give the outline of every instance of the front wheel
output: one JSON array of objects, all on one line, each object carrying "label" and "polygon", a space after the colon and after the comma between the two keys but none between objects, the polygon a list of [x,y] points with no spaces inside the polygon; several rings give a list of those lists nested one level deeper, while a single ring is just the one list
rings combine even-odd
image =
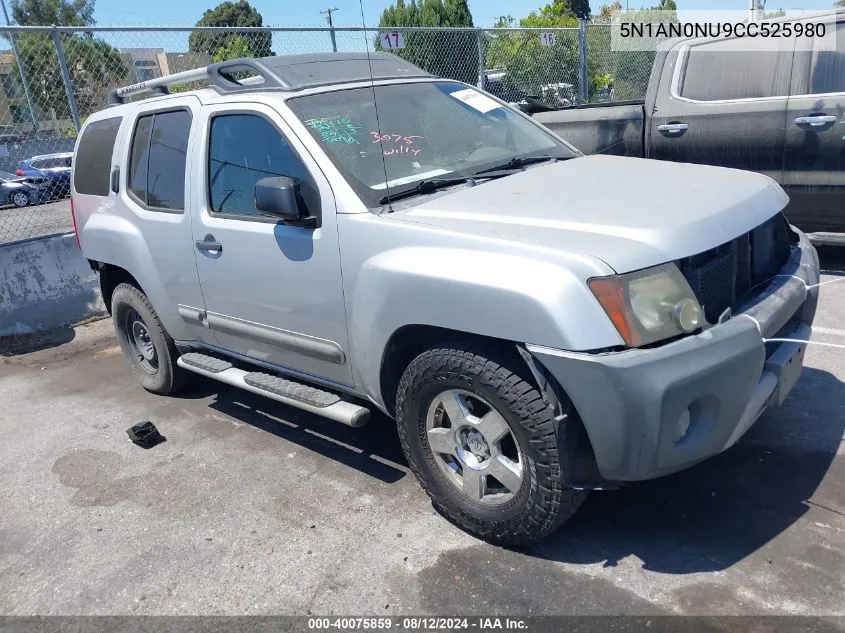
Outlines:
[{"label": "front wheel", "polygon": [[501,544],[523,545],[541,539],[555,530],[579,508],[587,493],[563,487],[563,475],[569,467],[558,444],[567,441],[567,421],[563,421],[558,431],[552,413],[535,386],[524,363],[517,359],[493,360],[498,355],[487,350],[460,344],[448,344],[431,349],[418,356],[405,371],[398,386],[396,406],[399,435],[409,465],[441,514],[464,529],[485,540]]},{"label": "front wheel", "polygon": [[28,205],[30,201],[28,194],[24,192],[18,191],[13,194],[12,198],[12,202],[16,207],[20,208],[24,207]]},{"label": "front wheel", "polygon": [[166,331],[148,298],[137,287],[127,284],[119,284],[114,290],[112,296],[112,315],[119,344],[129,364],[142,386],[150,392],[165,395],[177,392],[184,383],[184,370],[176,364],[179,354],[172,339]]}]

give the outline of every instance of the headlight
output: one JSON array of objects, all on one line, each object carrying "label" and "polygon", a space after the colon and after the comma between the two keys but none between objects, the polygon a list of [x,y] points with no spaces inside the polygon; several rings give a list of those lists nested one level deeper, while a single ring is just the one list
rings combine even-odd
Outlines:
[{"label": "headlight", "polygon": [[701,308],[692,290],[675,264],[665,264],[656,267],[624,275],[589,279],[588,285],[622,337],[628,347],[639,347],[694,331],[702,325],[704,320]]}]

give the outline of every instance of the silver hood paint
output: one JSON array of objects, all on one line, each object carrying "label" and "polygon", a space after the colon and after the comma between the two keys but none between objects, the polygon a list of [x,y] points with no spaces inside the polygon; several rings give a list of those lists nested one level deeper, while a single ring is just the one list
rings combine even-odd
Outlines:
[{"label": "silver hood paint", "polygon": [[464,233],[490,236],[589,254],[605,262],[620,274],[701,253],[747,232],[781,211],[790,199],[772,179],[756,173],[716,167],[612,156],[594,155],[535,167],[511,176],[434,196],[417,206],[390,215],[392,219],[415,222]]}]

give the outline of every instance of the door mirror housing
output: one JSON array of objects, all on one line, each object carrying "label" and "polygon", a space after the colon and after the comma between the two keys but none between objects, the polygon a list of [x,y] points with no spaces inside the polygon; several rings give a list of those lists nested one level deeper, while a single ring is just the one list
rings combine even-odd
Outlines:
[{"label": "door mirror housing", "polygon": [[301,183],[297,179],[281,176],[260,179],[255,185],[254,192],[256,210],[263,215],[281,220],[284,223],[290,225],[317,228],[317,217],[310,214],[301,194]]}]

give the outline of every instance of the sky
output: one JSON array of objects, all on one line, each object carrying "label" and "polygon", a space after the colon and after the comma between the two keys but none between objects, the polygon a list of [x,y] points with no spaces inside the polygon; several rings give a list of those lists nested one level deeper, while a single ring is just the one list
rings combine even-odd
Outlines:
[{"label": "sky", "polygon": [[[99,25],[193,25],[207,8],[214,6],[220,0],[96,0],[95,19]],[[249,0],[261,13],[267,26],[319,26],[325,24],[325,18],[320,13],[320,9],[336,7],[340,10],[334,13],[334,25],[339,26],[360,26],[362,22],[361,10],[358,0]],[[509,14],[519,19],[549,0],[470,0],[469,4],[476,26],[491,26],[496,17]],[[679,10],[742,10],[748,8],[748,0],[676,0]],[[768,0],[766,9],[829,9],[833,4],[833,0]],[[366,26],[376,26],[382,11],[392,0],[362,0]],[[631,9],[656,4],[656,0],[628,0]],[[609,0],[591,0],[591,8],[597,13],[600,6]]]}]

